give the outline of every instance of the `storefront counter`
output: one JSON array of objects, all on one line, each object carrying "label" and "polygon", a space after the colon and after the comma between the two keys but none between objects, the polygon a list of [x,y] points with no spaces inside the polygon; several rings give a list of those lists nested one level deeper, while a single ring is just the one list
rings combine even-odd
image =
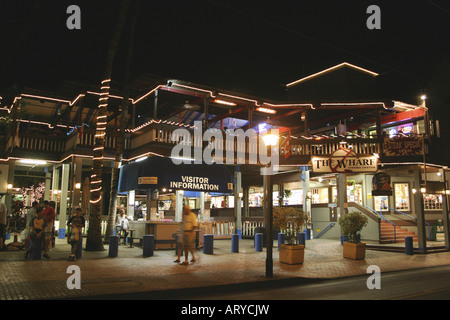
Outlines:
[{"label": "storefront counter", "polygon": [[173,234],[178,233],[180,226],[180,222],[154,221],[130,221],[130,228],[135,230],[133,236],[137,239],[143,239],[143,235],[154,235],[155,243],[155,249],[166,249],[175,248],[175,239],[173,238]]}]

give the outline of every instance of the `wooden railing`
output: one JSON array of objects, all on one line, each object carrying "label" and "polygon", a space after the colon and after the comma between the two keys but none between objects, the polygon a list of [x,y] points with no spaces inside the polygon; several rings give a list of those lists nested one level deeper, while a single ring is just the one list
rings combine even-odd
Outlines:
[{"label": "wooden railing", "polygon": [[255,228],[261,227],[265,226],[263,218],[244,218],[242,221],[242,237],[246,237],[249,238],[253,237],[255,233],[254,232]]},{"label": "wooden railing", "polygon": [[7,150],[17,148],[21,150],[32,151],[46,152],[53,153],[59,153],[64,151],[65,137],[58,137],[35,135],[28,134],[24,134],[19,137],[14,138],[10,137],[6,146]]},{"label": "wooden railing", "polygon": [[[380,153],[381,149],[379,141],[375,137],[363,138],[350,138],[343,137],[339,138],[326,138],[319,140],[300,138],[291,140],[290,144],[291,156],[330,155],[341,147],[351,148],[358,154],[367,154]],[[18,147],[24,150],[49,152],[58,153],[72,150],[78,148],[86,148],[91,150],[95,143],[95,130],[87,128],[81,134],[76,130],[68,136],[57,137],[43,136],[21,135],[16,142],[13,143],[13,138],[8,139],[6,150],[10,150],[12,146],[16,147],[17,143],[19,143]],[[180,134],[173,132],[180,127],[172,125],[152,124],[134,133],[128,132],[125,139],[124,150],[129,151],[145,148],[152,143],[171,145],[179,144],[182,139]],[[244,151],[245,159],[258,159],[259,146],[261,139],[257,138],[255,143],[250,143],[248,138],[240,140],[235,139],[228,141],[223,133],[222,139],[218,139],[212,142],[212,146],[216,151],[221,149],[225,158],[227,150],[233,150],[234,155],[238,155],[238,151]],[[205,143],[201,135],[195,135],[190,130],[190,137],[186,143],[193,147],[204,147]],[[116,146],[116,136],[112,130],[108,130],[105,139],[105,149],[115,150]]]}]

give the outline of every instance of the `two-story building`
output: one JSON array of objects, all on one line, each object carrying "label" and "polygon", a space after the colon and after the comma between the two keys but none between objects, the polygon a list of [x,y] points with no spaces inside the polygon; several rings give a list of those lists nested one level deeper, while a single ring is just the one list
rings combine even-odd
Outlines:
[{"label": "two-story building", "polygon": [[[286,98],[273,100],[174,79],[148,79],[134,83],[125,121],[122,180],[119,184],[118,206],[126,207],[129,215],[139,217],[146,221],[181,220],[181,205],[183,201],[200,213],[201,220],[208,222],[212,220],[231,221],[229,232],[239,231],[243,236],[252,236],[252,229],[263,217],[262,199],[266,186],[260,169],[266,164],[256,157],[256,163],[250,161],[252,154],[259,154],[261,141],[254,145],[248,137],[244,142],[245,160],[238,161],[239,141],[204,139],[206,132],[209,137],[230,136],[239,129],[246,132],[253,130],[258,136],[271,129],[278,129],[278,171],[272,176],[274,205],[299,205],[309,214],[311,221],[307,232],[310,237],[339,238],[338,216],[355,209],[369,216],[369,224],[363,231],[362,238],[380,243],[401,242],[406,234],[413,235],[419,249],[426,251],[428,240],[436,240],[432,227],[443,222],[445,247],[449,248],[446,180],[448,176],[448,166],[433,157],[435,148],[439,148],[439,121],[432,119],[425,100],[416,105],[383,96],[378,73],[347,63],[343,63],[286,84]],[[100,94],[97,90],[72,86],[53,92],[42,92],[27,89],[13,97],[3,97],[0,111],[12,121],[9,129],[4,133],[0,153],[0,193],[8,204],[19,188],[29,188],[43,180],[46,185],[44,198],[58,201],[59,224],[64,225],[68,215],[78,206],[87,207],[86,190],[92,170],[97,108]],[[140,162],[155,166],[156,158],[173,158],[173,150],[180,142],[179,129],[189,132],[191,147],[203,150],[214,144],[215,156],[222,154],[227,172],[208,172],[207,181],[221,177],[227,188],[172,183],[167,184],[152,182],[126,184],[123,178],[127,168]],[[111,176],[124,102],[119,90],[114,90],[109,97],[105,146],[103,157],[103,213],[107,213]],[[205,178],[207,164],[189,175],[196,181]],[[232,150],[232,156],[227,159],[227,150]],[[196,136],[195,129],[200,129],[200,136]],[[190,158],[196,160],[194,150]],[[233,186],[229,188],[230,175]]]}]

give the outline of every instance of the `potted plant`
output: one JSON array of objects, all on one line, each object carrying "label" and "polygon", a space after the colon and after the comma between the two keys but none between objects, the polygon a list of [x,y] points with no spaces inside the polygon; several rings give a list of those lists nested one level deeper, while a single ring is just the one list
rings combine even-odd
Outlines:
[{"label": "potted plant", "polygon": [[344,258],[352,259],[357,260],[361,260],[365,258],[366,244],[361,242],[361,237],[360,233],[362,229],[366,226],[368,222],[368,218],[360,212],[354,211],[341,217],[338,221],[342,229],[342,233],[346,238],[343,244],[343,254]]},{"label": "potted plant", "polygon": [[278,207],[274,207],[273,214],[273,226],[285,234],[285,243],[280,245],[279,258],[280,262],[288,264],[302,264],[304,261],[304,245],[298,244],[298,234],[307,220],[307,215],[300,209],[293,207],[285,207],[282,206]]}]

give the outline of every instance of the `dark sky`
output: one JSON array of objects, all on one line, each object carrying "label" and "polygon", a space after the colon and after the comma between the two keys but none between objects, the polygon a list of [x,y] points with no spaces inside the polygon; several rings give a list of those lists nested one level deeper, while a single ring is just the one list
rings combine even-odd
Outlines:
[{"label": "dark sky", "polygon": [[[371,1],[359,0],[325,1],[204,0],[190,1],[168,0],[141,0],[137,18],[137,28],[132,66],[132,78],[149,73],[265,96],[275,95],[286,83],[345,61],[375,71],[391,79],[401,97],[412,102],[423,92],[432,92],[442,100],[448,99],[448,83],[450,47],[450,4],[444,0],[407,0]],[[102,80],[109,41],[117,20],[121,1],[114,0],[50,0],[46,1],[16,0],[1,0],[1,49],[0,90],[28,87],[57,88],[62,81],[74,81],[97,84]],[[114,64],[113,79],[119,82],[124,80],[125,55],[130,35],[130,22],[134,12],[135,0],[129,10],[127,23]],[[74,3],[81,8],[81,30],[68,30],[65,23],[69,16],[65,9]],[[381,8],[381,30],[369,30],[365,24],[370,15],[366,13],[367,7],[374,4]]]}]

